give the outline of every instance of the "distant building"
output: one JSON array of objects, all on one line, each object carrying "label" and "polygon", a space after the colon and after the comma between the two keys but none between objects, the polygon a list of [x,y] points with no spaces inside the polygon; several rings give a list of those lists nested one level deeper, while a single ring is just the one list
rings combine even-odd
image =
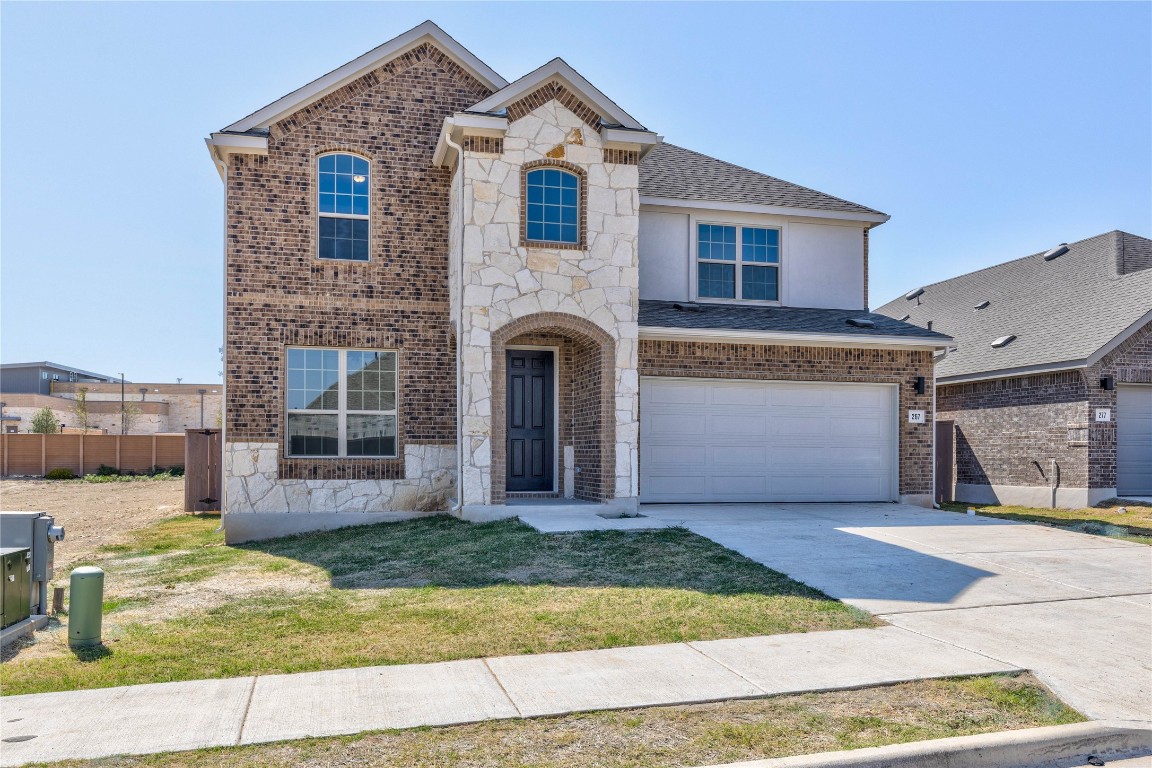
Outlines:
[{"label": "distant building", "polygon": [[112,382],[119,383],[120,377],[91,372],[46,361],[38,362],[0,364],[0,392],[50,395],[53,382],[75,383],[80,382]]}]

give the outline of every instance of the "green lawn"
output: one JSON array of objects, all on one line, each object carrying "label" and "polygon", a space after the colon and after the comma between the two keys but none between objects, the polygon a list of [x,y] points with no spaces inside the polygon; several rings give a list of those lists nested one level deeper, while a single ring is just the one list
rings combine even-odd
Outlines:
[{"label": "green lawn", "polygon": [[57,768],[88,766],[103,768],[284,768],[299,766],[362,766],[378,768],[659,768],[733,762],[1077,722],[1085,719],[1062,704],[1029,675],[924,681],[877,688],[700,705],[591,713],[552,718],[498,721],[443,728],[425,728],[158,755],[56,763]]},{"label": "green lawn", "polygon": [[1058,509],[954,503],[944,503],[942,509],[964,513],[971,506],[981,515],[1025,522],[1032,522],[1079,532],[1112,537],[1152,546],[1152,505],[1111,500],[1098,507],[1074,509]]},{"label": "green lawn", "polygon": [[684,529],[544,535],[513,520],[479,525],[441,517],[293,537],[237,547],[223,545],[217,518],[181,516],[140,531],[131,544],[108,549],[92,562],[108,571],[104,648],[75,655],[67,649],[65,625],[58,624],[3,664],[3,691],[5,695],[168,681],[573,650],[869,626],[876,620]]}]

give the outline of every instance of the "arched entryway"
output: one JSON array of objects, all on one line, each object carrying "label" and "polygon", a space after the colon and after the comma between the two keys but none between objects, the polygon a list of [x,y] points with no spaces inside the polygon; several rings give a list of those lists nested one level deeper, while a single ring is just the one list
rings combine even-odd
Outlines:
[{"label": "arched entryway", "polygon": [[[502,504],[518,495],[539,498],[571,496],[585,501],[602,502],[614,497],[615,474],[615,342],[610,335],[591,321],[572,315],[550,312],[518,318],[492,333],[492,423],[491,504]],[[543,446],[533,444],[543,436],[548,440]],[[531,398],[550,397],[546,403]]]}]

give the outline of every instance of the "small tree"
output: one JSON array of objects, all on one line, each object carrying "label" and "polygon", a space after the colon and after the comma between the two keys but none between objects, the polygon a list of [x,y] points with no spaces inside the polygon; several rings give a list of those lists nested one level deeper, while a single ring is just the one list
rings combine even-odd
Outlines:
[{"label": "small tree", "polygon": [[49,407],[44,407],[35,413],[32,418],[30,431],[33,433],[44,434],[55,434],[59,432],[59,423],[54,412]]},{"label": "small tree", "polygon": [[134,401],[125,401],[123,404],[123,430],[125,434],[131,434],[142,412],[139,404]]},{"label": "small tree", "polygon": [[76,419],[77,425],[86,433],[90,427],[90,416],[89,409],[86,398],[87,388],[80,388],[77,392],[71,409]]}]

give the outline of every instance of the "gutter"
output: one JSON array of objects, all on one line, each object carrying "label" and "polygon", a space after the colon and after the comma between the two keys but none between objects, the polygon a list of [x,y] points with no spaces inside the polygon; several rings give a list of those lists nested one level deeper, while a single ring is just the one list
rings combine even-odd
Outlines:
[{"label": "gutter", "polygon": [[951,337],[941,336],[934,337],[892,336],[864,334],[807,333],[772,331],[754,331],[735,329],[711,329],[647,326],[640,326],[639,338],[643,340],[656,340],[770,344],[779,345],[855,347],[946,350],[954,341]]}]

